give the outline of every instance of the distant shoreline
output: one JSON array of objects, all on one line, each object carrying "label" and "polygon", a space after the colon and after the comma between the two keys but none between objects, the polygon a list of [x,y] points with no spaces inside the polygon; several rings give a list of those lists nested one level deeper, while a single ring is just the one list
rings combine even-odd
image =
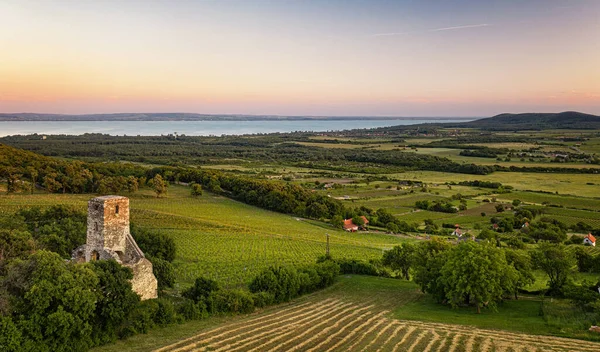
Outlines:
[{"label": "distant shoreline", "polygon": [[455,120],[474,120],[479,117],[404,117],[382,116],[285,116],[263,115],[220,115],[181,113],[132,113],[110,114],[85,114],[77,115],[55,114],[17,113],[0,113],[0,122],[33,121],[348,121],[365,120],[380,121],[409,120],[434,120],[438,121]]}]

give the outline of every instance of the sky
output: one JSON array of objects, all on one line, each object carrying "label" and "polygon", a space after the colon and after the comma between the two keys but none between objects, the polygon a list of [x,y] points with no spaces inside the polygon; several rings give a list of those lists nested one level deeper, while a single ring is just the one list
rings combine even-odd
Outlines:
[{"label": "sky", "polygon": [[571,110],[600,114],[600,0],[320,0],[125,1],[89,1],[1,0],[0,5],[0,112],[64,113],[69,114],[135,112],[182,112],[216,114],[380,116],[489,116],[506,112],[557,112]]}]

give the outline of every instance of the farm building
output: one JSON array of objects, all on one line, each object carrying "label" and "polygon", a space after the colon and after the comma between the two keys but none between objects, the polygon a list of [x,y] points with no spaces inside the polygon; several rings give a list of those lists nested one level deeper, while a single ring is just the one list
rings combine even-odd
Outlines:
[{"label": "farm building", "polygon": [[452,233],[452,235],[458,237],[462,237],[463,233],[461,229],[459,224],[457,224],[455,225],[455,229]]},{"label": "farm building", "polygon": [[585,236],[583,240],[583,244],[586,245],[595,246],[596,244],[596,240],[594,236],[591,233],[586,236]]},{"label": "farm building", "polygon": [[355,232],[359,230],[360,229],[365,229],[365,228],[369,222],[369,221],[365,216],[361,216],[362,220],[363,220],[364,224],[363,226],[359,226],[355,224],[354,224],[352,219],[345,219],[344,222],[343,227],[345,231],[351,232]]}]

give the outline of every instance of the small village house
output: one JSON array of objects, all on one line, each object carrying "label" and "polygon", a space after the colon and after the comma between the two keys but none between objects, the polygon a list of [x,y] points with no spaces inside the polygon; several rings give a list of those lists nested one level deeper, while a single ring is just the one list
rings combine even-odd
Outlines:
[{"label": "small village house", "polygon": [[583,242],[584,245],[596,246],[596,240],[594,236],[591,233],[584,237]]},{"label": "small village house", "polygon": [[344,222],[343,227],[345,231],[351,232],[355,232],[359,230],[359,229],[364,230],[369,222],[369,220],[364,216],[360,216],[364,222],[364,225],[359,227],[359,226],[353,223],[352,219],[345,219]]}]

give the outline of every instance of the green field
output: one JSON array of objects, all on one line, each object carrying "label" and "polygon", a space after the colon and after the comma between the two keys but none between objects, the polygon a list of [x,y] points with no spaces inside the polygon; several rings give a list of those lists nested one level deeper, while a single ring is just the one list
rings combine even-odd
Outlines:
[{"label": "green field", "polygon": [[[296,265],[313,263],[318,256],[325,254],[326,246],[326,234],[330,234],[330,251],[333,256],[361,259],[381,258],[382,250],[390,248],[406,239],[390,235],[363,233],[349,233],[334,229],[326,224],[271,212],[208,193],[198,198],[189,197],[189,189],[182,186],[171,186],[166,196],[157,199],[147,190],[130,196],[131,221],[140,227],[161,230],[175,239],[178,253],[174,263],[180,286],[188,286],[197,276],[206,276],[217,280],[226,286],[242,286],[266,266],[277,264],[291,264]],[[75,207],[83,211],[87,211],[87,201],[93,196],[87,195],[38,194],[34,195],[0,195],[0,208],[3,215],[10,215],[20,207],[41,206],[63,204]]]}]

